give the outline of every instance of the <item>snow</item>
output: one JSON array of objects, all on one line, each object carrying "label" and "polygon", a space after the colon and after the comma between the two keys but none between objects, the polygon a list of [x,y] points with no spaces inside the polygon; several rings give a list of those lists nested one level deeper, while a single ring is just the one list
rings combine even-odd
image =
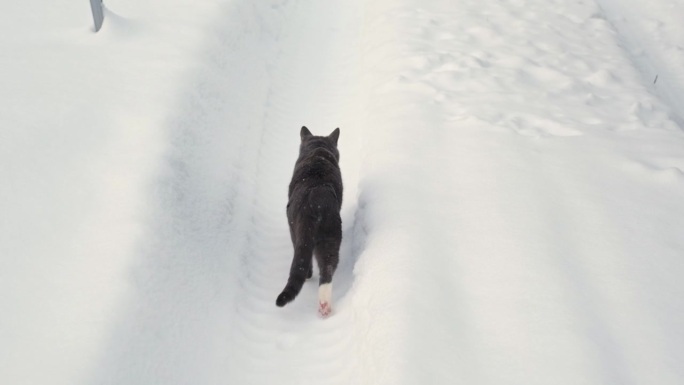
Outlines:
[{"label": "snow", "polygon": [[[684,380],[684,294],[683,275],[684,175],[682,5],[676,1],[557,1],[394,0],[327,2],[292,0],[196,2],[108,0],[103,29],[94,34],[88,2],[56,5],[40,0],[1,6],[0,92],[4,125],[0,132],[0,291],[0,383],[5,384],[328,384],[607,384],[681,384]],[[345,186],[341,262],[333,283],[333,315],[324,321],[317,316],[317,272],[293,303],[278,309],[274,301],[287,278],[292,252],[284,209],[302,124],[321,136],[340,126],[341,165]]]}]

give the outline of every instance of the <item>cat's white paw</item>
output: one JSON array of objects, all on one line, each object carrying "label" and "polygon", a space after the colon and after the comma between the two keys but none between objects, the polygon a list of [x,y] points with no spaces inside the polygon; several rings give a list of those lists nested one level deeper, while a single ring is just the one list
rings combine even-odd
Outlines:
[{"label": "cat's white paw", "polygon": [[331,298],[332,294],[332,287],[331,283],[326,283],[328,284],[323,284],[319,286],[319,307],[318,312],[321,317],[327,317],[331,314],[332,310]]},{"label": "cat's white paw", "polygon": [[331,303],[324,302],[320,302],[318,312],[321,317],[326,318],[332,313],[332,308],[330,304]]}]

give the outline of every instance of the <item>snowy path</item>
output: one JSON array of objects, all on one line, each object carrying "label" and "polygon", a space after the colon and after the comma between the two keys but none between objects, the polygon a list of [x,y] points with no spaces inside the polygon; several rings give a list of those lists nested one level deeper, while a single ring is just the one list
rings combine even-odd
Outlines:
[{"label": "snowy path", "polygon": [[[216,41],[207,50],[207,61],[199,77],[181,99],[179,110],[171,120],[173,145],[169,155],[169,169],[160,194],[159,219],[152,232],[156,240],[140,252],[145,264],[136,269],[137,290],[132,296],[131,308],[112,338],[112,347],[105,349],[103,368],[97,370],[96,383],[184,384],[191,383],[302,383],[316,379],[317,383],[353,383],[357,370],[351,370],[357,358],[349,354],[352,338],[350,313],[343,311],[324,324],[316,317],[315,280],[307,284],[297,301],[283,309],[275,308],[275,297],[285,283],[291,260],[291,246],[284,213],[287,186],[297,154],[299,127],[305,123],[317,133],[326,135],[338,125],[343,127],[342,143],[351,143],[353,121],[343,116],[351,116],[353,84],[345,74],[354,72],[355,29],[346,25],[356,12],[349,3],[334,12],[312,2],[296,1],[261,5],[238,1],[224,10],[233,22],[223,20]],[[335,282],[335,300],[340,303],[351,284],[353,259],[348,245]],[[347,232],[351,232],[355,203],[352,183],[344,213]]]},{"label": "snowy path", "polygon": [[[227,1],[209,4],[172,0],[161,11],[153,0],[121,1],[119,15],[110,13],[101,34],[70,43],[81,30],[26,27],[28,47],[38,52],[24,78],[0,77],[24,110],[4,114],[16,124],[30,111],[33,119],[9,133],[17,147],[0,146],[0,159],[28,164],[0,168],[19,189],[0,200],[19,225],[6,221],[0,250],[20,256],[2,261],[0,284],[11,295],[1,303],[14,318],[0,319],[0,371],[2,383],[109,384],[540,384],[679,384],[684,381],[683,286],[684,138],[679,114],[681,91],[676,17],[661,10],[680,8],[672,0],[660,0],[648,18],[661,24],[662,36],[624,23],[619,15],[640,13],[637,2],[537,0],[356,0],[332,3],[309,0]],[[323,135],[340,126],[341,166],[345,184],[341,264],[334,280],[334,315],[323,321],[316,316],[316,278],[307,283],[296,301],[281,309],[273,303],[286,280],[292,253],[284,209],[302,124]],[[59,116],[64,146],[53,148],[49,140],[55,112]],[[48,177],[33,185],[24,174],[41,176],[33,159],[50,164]],[[35,110],[32,98],[52,80],[53,88],[39,100],[49,108]],[[28,43],[47,41],[80,60]],[[20,207],[33,208],[36,201],[53,211],[36,209],[22,213],[10,203],[19,197]],[[64,175],[65,181],[50,198],[40,197]],[[651,65],[666,83],[650,84]],[[24,251],[21,244],[36,238],[46,240]],[[108,79],[97,71],[112,61]],[[99,123],[97,136],[89,130],[93,120]],[[109,101],[87,109],[89,100]],[[12,61],[13,72],[27,64]],[[42,140],[33,142],[23,129]]]}]

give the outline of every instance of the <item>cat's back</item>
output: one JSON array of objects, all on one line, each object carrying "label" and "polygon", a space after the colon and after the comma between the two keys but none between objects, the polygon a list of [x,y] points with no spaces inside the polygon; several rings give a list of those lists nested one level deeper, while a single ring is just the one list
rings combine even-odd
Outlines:
[{"label": "cat's back", "polygon": [[317,148],[300,155],[296,163],[289,190],[291,196],[298,191],[305,192],[322,185],[330,185],[340,196],[342,191],[342,181],[340,169],[335,154],[324,148]]}]

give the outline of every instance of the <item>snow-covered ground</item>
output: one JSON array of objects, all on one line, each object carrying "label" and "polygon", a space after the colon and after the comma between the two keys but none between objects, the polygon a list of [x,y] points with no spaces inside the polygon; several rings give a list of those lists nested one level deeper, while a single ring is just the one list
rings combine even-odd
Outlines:
[{"label": "snow-covered ground", "polygon": [[[593,0],[391,0],[330,2],[294,0],[192,2],[187,0],[108,0],[104,29],[94,34],[88,1],[64,4],[39,0],[0,5],[0,91],[2,124],[0,136],[0,384],[620,384],[684,384],[684,198],[684,5],[681,1]],[[278,309],[273,302],[286,280],[292,254],[284,207],[302,124],[325,136],[339,126],[341,163],[345,186],[341,263],[333,283],[334,314],[324,321],[316,316],[316,279],[309,281],[293,304]]]}]

